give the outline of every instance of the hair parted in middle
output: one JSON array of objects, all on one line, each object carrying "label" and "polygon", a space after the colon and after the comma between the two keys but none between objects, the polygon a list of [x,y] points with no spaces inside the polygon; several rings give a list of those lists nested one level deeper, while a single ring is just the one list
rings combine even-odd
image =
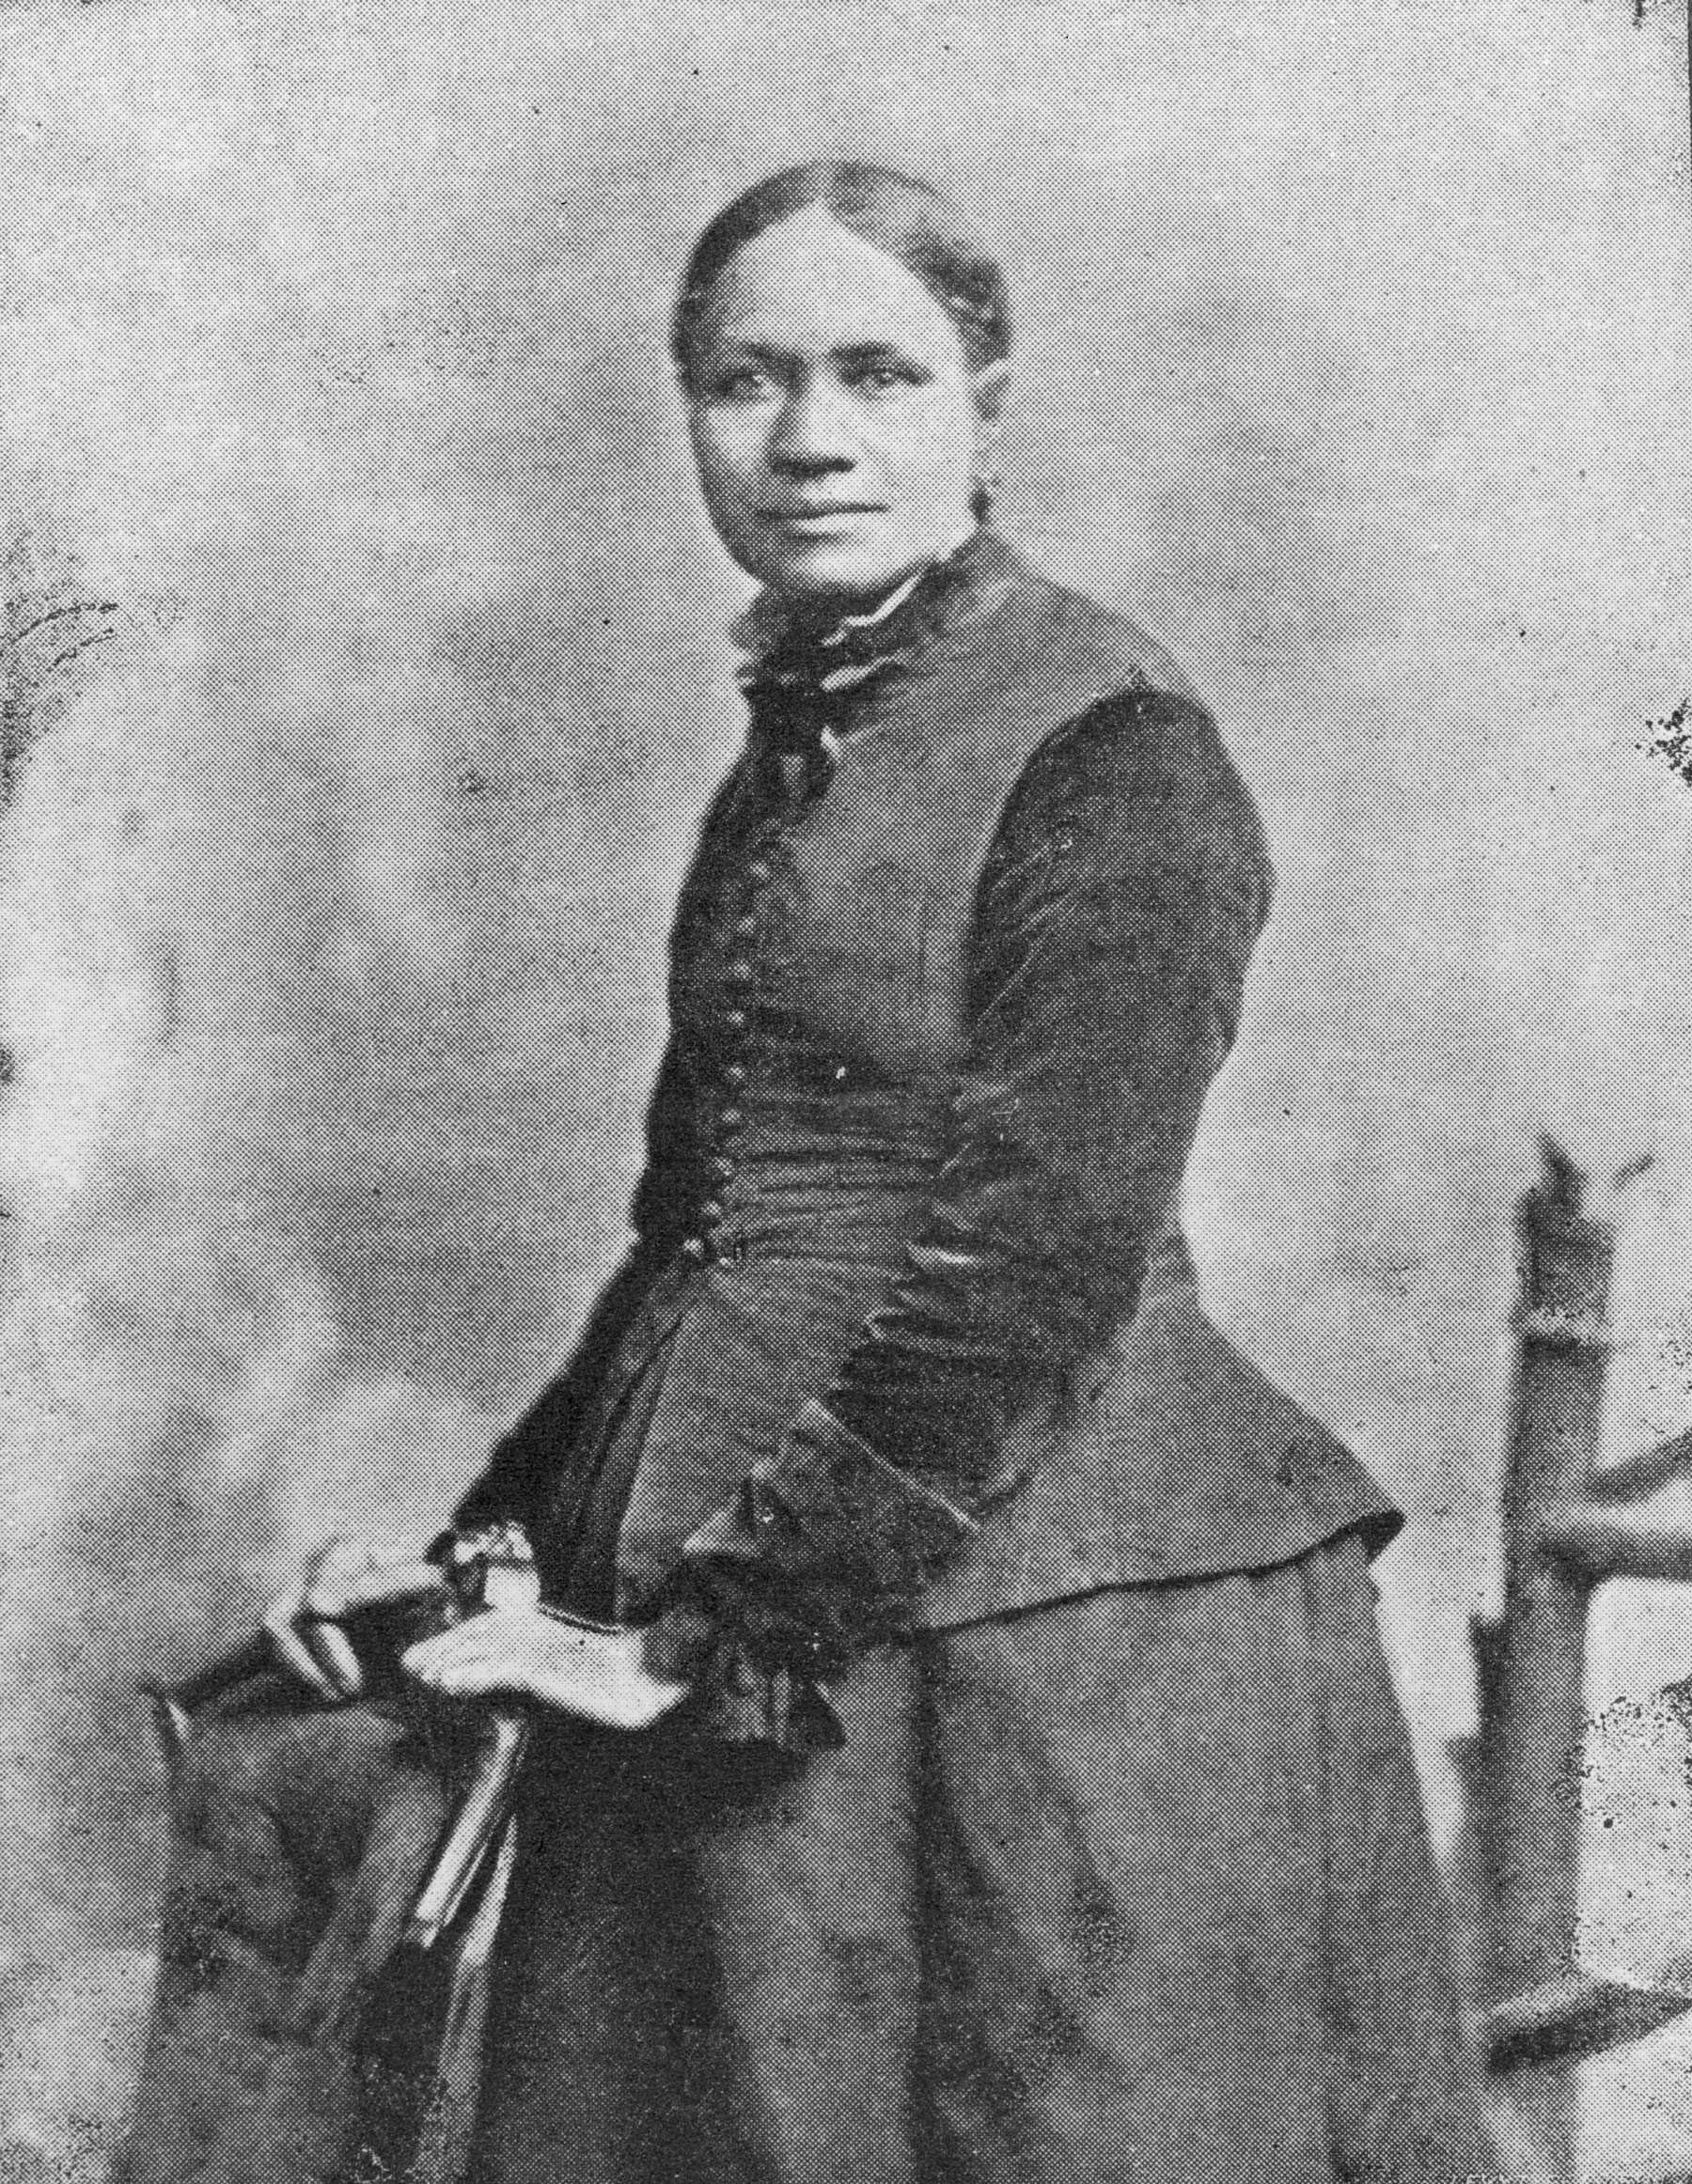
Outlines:
[{"label": "hair parted in middle", "polygon": [[952,321],[972,373],[1008,357],[1012,333],[1008,285],[1000,263],[970,231],[956,209],[932,183],[874,163],[828,159],[791,167],[771,176],[733,199],[706,226],[687,262],[671,321],[671,352],[684,385],[690,385],[695,345],[715,285],[735,256],[760,236],[800,212],[819,207],[847,230],[889,255],[925,286]]}]

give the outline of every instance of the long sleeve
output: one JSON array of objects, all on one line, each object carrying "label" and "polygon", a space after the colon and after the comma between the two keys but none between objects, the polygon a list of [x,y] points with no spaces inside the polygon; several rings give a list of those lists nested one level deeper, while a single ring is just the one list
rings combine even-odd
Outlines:
[{"label": "long sleeve", "polygon": [[1205,1092],[1234,1038],[1247,961],[1266,913],[1271,881],[1259,820],[1204,711],[1183,699],[1137,692],[1104,702],[1049,739],[1028,766],[1002,819],[979,894],[969,947],[964,1047],[956,1074],[949,1136],[928,1220],[889,1295],[864,1326],[822,1400],[806,1405],[776,1456],[689,1541],[676,1592],[765,1661],[823,1673],[858,1646],[905,1628],[917,1587],[971,1537],[980,1508],[1015,1481],[999,1475],[1007,1419],[1035,1382],[1054,1384],[1111,1330],[1131,1318],[1149,1254],[1170,1225]]}]

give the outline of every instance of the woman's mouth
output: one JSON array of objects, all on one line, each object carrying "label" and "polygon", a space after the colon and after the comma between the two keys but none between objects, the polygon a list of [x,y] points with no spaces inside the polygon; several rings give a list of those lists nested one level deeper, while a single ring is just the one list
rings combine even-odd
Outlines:
[{"label": "woman's mouth", "polygon": [[760,511],[760,519],[772,528],[795,538],[823,538],[850,525],[861,518],[883,512],[873,504],[833,504],[828,506],[805,508],[767,508]]}]

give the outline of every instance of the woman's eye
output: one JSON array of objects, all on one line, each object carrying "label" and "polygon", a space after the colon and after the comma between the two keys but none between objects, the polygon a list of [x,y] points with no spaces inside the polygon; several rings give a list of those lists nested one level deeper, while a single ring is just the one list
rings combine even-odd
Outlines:
[{"label": "woman's eye", "polygon": [[889,394],[926,384],[929,375],[914,365],[890,360],[878,360],[849,366],[842,373],[843,382],[851,389],[874,395]]},{"label": "woman's eye", "polygon": [[708,386],[712,398],[722,401],[744,402],[763,398],[773,392],[775,383],[768,373],[756,365],[747,364],[725,368],[713,376]]}]

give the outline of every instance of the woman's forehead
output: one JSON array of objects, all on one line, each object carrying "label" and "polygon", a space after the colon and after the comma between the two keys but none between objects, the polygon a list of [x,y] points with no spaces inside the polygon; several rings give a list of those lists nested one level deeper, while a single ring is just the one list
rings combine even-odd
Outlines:
[{"label": "woman's forehead", "polygon": [[800,355],[826,355],[839,351],[893,346],[940,357],[962,357],[961,344],[951,319],[921,280],[887,252],[843,226],[823,207],[810,207],[770,228],[741,248],[713,284],[697,332],[701,346],[755,348]]}]

